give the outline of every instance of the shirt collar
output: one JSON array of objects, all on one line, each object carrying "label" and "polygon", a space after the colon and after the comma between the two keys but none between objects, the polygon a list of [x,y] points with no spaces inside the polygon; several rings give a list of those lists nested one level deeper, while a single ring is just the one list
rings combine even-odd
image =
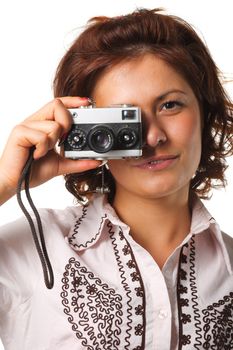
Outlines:
[{"label": "shirt collar", "polygon": [[224,258],[225,263],[229,273],[233,275],[233,267],[231,263],[228,251],[225,243],[223,237],[221,230],[217,222],[209,212],[203,203],[196,194],[195,196],[194,194],[192,202],[192,219],[191,224],[190,233],[187,238],[193,235],[199,234],[203,234],[206,232],[207,228],[215,238]]},{"label": "shirt collar", "polygon": [[106,196],[100,195],[95,195],[93,200],[87,205],[82,207],[82,212],[76,220],[69,233],[67,237],[67,240],[71,247],[77,251],[81,251],[91,247],[100,239],[101,235],[106,224],[110,221],[114,225],[119,225],[122,227],[128,227],[120,221],[116,213],[112,207],[107,201]]},{"label": "shirt collar", "polygon": [[[112,206],[108,203],[106,195],[95,195],[93,200],[87,205],[82,207],[82,213],[76,220],[67,237],[67,241],[74,250],[78,251],[82,251],[93,246],[100,238],[106,224],[110,221],[112,225],[117,225],[122,227],[120,228],[129,230],[128,226],[120,220]],[[233,268],[231,264],[228,252],[219,226],[198,197],[199,196],[194,195],[192,201],[192,218],[190,232],[184,241],[183,244],[187,242],[190,238],[191,235],[203,234],[208,228],[214,236],[222,253],[228,270],[230,274],[233,274]]]}]

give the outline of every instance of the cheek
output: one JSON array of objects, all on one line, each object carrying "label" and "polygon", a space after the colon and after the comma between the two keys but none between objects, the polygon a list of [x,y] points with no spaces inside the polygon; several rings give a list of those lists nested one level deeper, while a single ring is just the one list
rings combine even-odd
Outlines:
[{"label": "cheek", "polygon": [[179,121],[169,128],[169,133],[168,137],[171,141],[171,142],[176,140],[176,144],[181,147],[185,150],[199,150],[200,152],[201,140],[201,124],[199,115],[186,115],[185,118],[181,118]]},{"label": "cheek", "polygon": [[199,165],[201,157],[201,119],[196,115],[188,115],[186,119],[185,117],[180,124],[176,126],[173,130],[173,137],[177,140],[176,146],[181,152],[181,170],[182,176],[180,177],[180,181],[190,181],[191,178],[196,171]]},{"label": "cheek", "polygon": [[117,183],[124,183],[125,181],[127,182],[131,179],[132,173],[127,165],[127,162],[124,160],[109,160],[108,163],[109,169],[112,175],[116,182]]},{"label": "cheek", "polygon": [[113,176],[115,177],[115,174],[121,174],[122,170],[124,169],[125,161],[123,160],[108,160],[108,163],[109,169]]}]

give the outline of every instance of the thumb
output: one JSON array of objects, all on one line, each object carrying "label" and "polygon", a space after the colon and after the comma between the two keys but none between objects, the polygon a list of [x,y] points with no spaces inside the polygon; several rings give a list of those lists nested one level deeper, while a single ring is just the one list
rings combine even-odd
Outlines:
[{"label": "thumb", "polygon": [[85,160],[75,160],[69,159],[59,156],[59,161],[58,174],[56,175],[62,175],[70,173],[77,173],[82,172],[99,167],[102,163],[101,161],[95,160],[83,159]]}]

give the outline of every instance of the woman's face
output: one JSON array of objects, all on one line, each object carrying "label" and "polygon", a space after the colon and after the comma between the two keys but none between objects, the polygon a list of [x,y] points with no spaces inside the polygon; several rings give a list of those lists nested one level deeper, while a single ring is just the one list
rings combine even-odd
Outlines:
[{"label": "woman's face", "polygon": [[[105,107],[115,104],[130,104],[141,107],[145,138],[145,144],[143,148],[143,156],[137,159],[108,160],[110,170],[116,182],[116,194],[130,194],[153,199],[167,196],[176,192],[189,190],[189,183],[199,164],[201,152],[201,116],[198,102],[189,84],[172,68],[159,58],[151,54],[147,54],[136,59],[121,63],[104,72],[98,80],[93,92],[93,97],[96,102],[97,107]],[[158,145],[158,139],[162,141]]]}]

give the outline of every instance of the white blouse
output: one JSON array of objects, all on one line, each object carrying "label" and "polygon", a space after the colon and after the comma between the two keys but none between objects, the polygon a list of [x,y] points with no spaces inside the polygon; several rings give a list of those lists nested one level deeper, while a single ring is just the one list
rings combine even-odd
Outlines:
[{"label": "white blouse", "polygon": [[54,270],[55,285],[51,291],[45,287],[40,261],[34,246],[29,226],[25,217],[0,228],[0,334],[6,350],[64,350],[68,349],[107,350],[150,350],[233,349],[233,238],[221,232],[216,222],[207,211],[200,200],[196,199],[193,207],[191,230],[182,243],[169,257],[161,270],[148,252],[133,240],[130,234],[130,228],[120,221],[113,209],[102,196],[96,196],[95,200],[87,206],[70,207],[64,210],[40,209],[48,253]]}]

